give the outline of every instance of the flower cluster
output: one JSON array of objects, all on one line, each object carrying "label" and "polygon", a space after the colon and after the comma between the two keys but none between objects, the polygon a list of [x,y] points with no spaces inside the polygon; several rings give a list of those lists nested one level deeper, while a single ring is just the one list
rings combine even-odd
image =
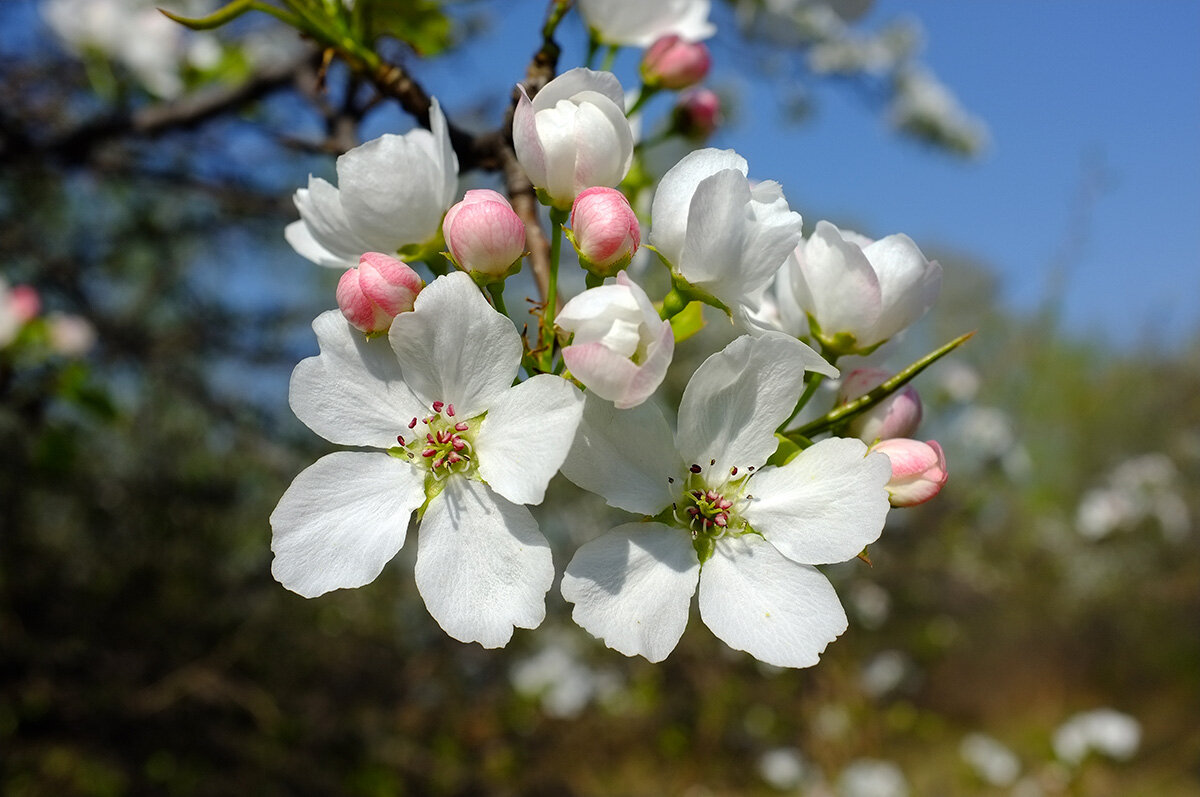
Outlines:
[{"label": "flower cluster", "polygon": [[[858,558],[882,534],[889,509],[932,499],[946,481],[946,462],[938,443],[912,440],[923,412],[911,379],[962,339],[897,372],[838,368],[838,361],[870,354],[926,314],[940,288],[941,268],[903,234],[872,241],[819,221],[809,238],[778,182],[749,179],[750,165],[733,150],[702,148],[685,155],[659,179],[651,202],[626,181],[639,157],[621,83],[613,73],[579,67],[540,87],[519,85],[512,117],[512,154],[546,210],[550,245],[537,253],[540,220],[492,189],[469,189],[458,203],[458,164],[440,105],[432,100],[429,129],[384,136],[345,153],[337,161],[337,187],[315,176],[294,197],[301,218],[286,229],[287,241],[312,262],[345,270],[337,289],[337,307],[313,322],[320,353],[297,365],[290,386],[291,407],[300,420],[333,444],[374,449],[330,453],[298,475],[271,516],[275,578],[304,597],[370,583],[415,531],[417,587],[434,619],[454,638],[493,648],[542,621],[555,572],[550,546],[528,506],[540,504],[555,473],[633,517],[581,546],[565,566],[560,589],[576,623],[621,653],[660,662],[676,647],[697,594],[701,621],[729,646],[780,667],[810,667],[849,622],[832,584],[818,567]],[[581,0],[578,6],[596,44],[645,46],[637,108],[650,93],[691,88],[709,72],[707,2],[631,3]],[[669,377],[677,343],[704,324],[704,304],[742,333],[692,372],[677,410],[664,413],[659,388]],[[543,292],[530,320],[508,310],[504,292],[527,266],[542,269]],[[664,266],[667,288],[657,299],[627,270],[644,240]],[[563,240],[573,245],[587,288],[562,303]],[[813,411],[823,380],[842,380],[829,409]]]}]

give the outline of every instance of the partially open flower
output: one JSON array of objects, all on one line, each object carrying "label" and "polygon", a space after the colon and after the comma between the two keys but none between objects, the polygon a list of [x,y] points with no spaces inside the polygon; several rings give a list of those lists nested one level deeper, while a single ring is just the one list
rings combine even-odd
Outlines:
[{"label": "partially open flower", "polygon": [[415,298],[424,285],[419,275],[403,262],[386,254],[370,252],[361,256],[359,267],[347,270],[340,279],[336,293],[337,301],[343,315],[354,327],[368,334],[386,332],[395,316],[413,309]]},{"label": "partially open flower", "polygon": [[525,250],[526,234],[525,226],[506,199],[496,191],[485,189],[468,190],[463,199],[449,209],[443,223],[443,233],[451,255],[456,263],[469,273],[502,279],[517,270]]},{"label": "partially open flower", "polygon": [[[871,408],[852,419],[847,428],[850,434],[869,443],[877,440],[909,437],[915,432],[922,418],[922,406],[916,389],[910,383]],[[838,391],[838,404],[844,404],[869,392],[892,376],[889,372],[878,369],[865,368],[852,371],[844,379]]]},{"label": "partially open flower", "polygon": [[544,201],[562,210],[569,209],[577,195],[591,186],[615,186],[626,176],[632,163],[633,135],[625,115],[624,92],[617,78],[610,73],[577,68],[564,73],[548,83],[530,100],[523,86],[513,121],[514,148],[519,162]]},{"label": "partially open flower", "polygon": [[563,358],[572,374],[593,393],[615,404],[618,409],[626,409],[642,403],[654,392],[664,379],[674,351],[674,336],[669,322],[660,320],[645,292],[622,271],[616,278],[616,284],[603,285],[583,292],[566,303],[555,319],[559,327],[574,334],[573,342],[562,350]]},{"label": "partially open flower", "polygon": [[700,82],[707,76],[711,65],[711,57],[707,46],[700,42],[689,42],[674,34],[659,38],[645,51],[640,69],[643,81],[647,86],[675,90],[687,88]]},{"label": "partially open flower", "polygon": [[612,276],[627,266],[640,243],[640,231],[638,219],[625,196],[618,190],[606,187],[593,187],[582,192],[576,199],[571,211],[572,238],[582,266],[597,276],[604,277]]},{"label": "partially open flower", "polygon": [[691,42],[712,36],[716,29],[708,20],[711,0],[578,0],[578,9],[593,36],[605,44],[645,47],[666,34],[677,34]]},{"label": "partially open flower", "polygon": [[944,454],[939,444],[935,441],[922,442],[904,438],[895,438],[880,441],[871,447],[871,451],[886,454],[891,461],[892,476],[887,485],[890,504],[894,507],[908,507],[924,503],[938,494],[948,479],[948,474]]}]

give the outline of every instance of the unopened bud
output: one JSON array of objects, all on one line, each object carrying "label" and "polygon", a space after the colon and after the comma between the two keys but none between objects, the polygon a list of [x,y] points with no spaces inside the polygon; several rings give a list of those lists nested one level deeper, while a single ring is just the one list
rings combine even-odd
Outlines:
[{"label": "unopened bud", "polygon": [[643,81],[647,87],[676,90],[690,87],[702,81],[708,74],[711,64],[711,58],[708,48],[702,42],[689,42],[676,35],[668,35],[658,39],[645,51],[641,65],[641,73]]},{"label": "unopened bud", "polygon": [[691,90],[681,95],[673,113],[673,125],[676,132],[691,140],[703,140],[708,138],[715,130],[719,124],[720,110],[720,101],[715,92],[704,88]]},{"label": "unopened bud", "polygon": [[443,223],[443,233],[451,256],[459,267],[475,276],[484,276],[502,279],[519,270],[525,248],[526,236],[525,225],[506,199],[496,191],[485,189],[474,189],[467,192],[462,200],[449,209]]},{"label": "unopened bud", "polygon": [[923,442],[904,438],[895,438],[881,441],[871,447],[871,451],[883,453],[888,456],[892,467],[892,476],[886,487],[892,507],[910,507],[926,502],[938,494],[948,479],[948,472],[943,451],[936,441]]},{"label": "unopened bud", "polygon": [[[850,434],[868,443],[878,440],[909,437],[915,432],[922,418],[922,406],[916,389],[909,383],[866,411],[854,417],[846,427]],[[892,376],[889,372],[877,369],[865,368],[852,371],[844,378],[838,393],[838,404],[845,404],[869,392]]]},{"label": "unopened bud", "polygon": [[597,276],[604,277],[612,276],[627,266],[640,244],[640,231],[638,219],[625,196],[616,189],[604,187],[592,187],[580,193],[574,201],[570,218],[572,227],[571,236],[583,267]]},{"label": "unopened bud", "polygon": [[342,275],[336,291],[337,302],[343,314],[354,327],[369,334],[387,331],[395,315],[412,310],[416,296],[425,285],[414,270],[397,258],[381,253],[371,252],[361,255],[359,268],[351,268]]}]

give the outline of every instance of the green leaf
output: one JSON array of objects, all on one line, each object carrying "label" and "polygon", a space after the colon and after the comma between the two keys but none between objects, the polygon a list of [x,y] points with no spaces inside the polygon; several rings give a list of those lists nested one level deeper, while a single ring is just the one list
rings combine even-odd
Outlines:
[{"label": "green leaf", "polygon": [[445,51],[453,44],[453,25],[436,0],[359,0],[364,6],[362,18],[365,22],[369,40],[382,36],[389,36],[409,44],[421,56],[433,56]]}]

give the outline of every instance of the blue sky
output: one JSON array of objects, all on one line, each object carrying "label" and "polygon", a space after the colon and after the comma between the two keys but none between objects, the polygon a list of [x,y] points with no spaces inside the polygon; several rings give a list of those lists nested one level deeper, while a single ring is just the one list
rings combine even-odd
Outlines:
[{"label": "blue sky", "polygon": [[[781,125],[775,88],[734,72],[727,48],[714,41],[714,83],[735,88],[744,98],[737,125],[715,137],[713,145],[735,148],[750,160],[752,177],[778,179],[809,227],[820,217],[854,221],[871,234],[906,232],[928,250],[963,252],[997,272],[1004,301],[1016,309],[1031,310],[1048,295],[1054,263],[1066,264],[1061,313],[1069,330],[1099,334],[1116,345],[1190,339],[1200,331],[1200,46],[1200,3],[1182,0],[1084,2],[1080,0],[921,2],[879,0],[862,24],[871,29],[902,16],[918,19],[926,34],[922,58],[989,127],[991,145],[975,162],[949,157],[898,137],[858,97],[832,84],[815,85],[816,114],[806,125]],[[498,24],[490,42],[457,66],[495,75],[519,75],[536,42],[535,21],[546,5],[538,0],[520,0]],[[565,26],[563,69],[578,63],[577,31]],[[438,91],[453,83],[451,72],[427,72],[429,89]],[[1099,180],[1099,190],[1088,203],[1079,194]],[[617,62],[629,67],[632,55]]]}]

